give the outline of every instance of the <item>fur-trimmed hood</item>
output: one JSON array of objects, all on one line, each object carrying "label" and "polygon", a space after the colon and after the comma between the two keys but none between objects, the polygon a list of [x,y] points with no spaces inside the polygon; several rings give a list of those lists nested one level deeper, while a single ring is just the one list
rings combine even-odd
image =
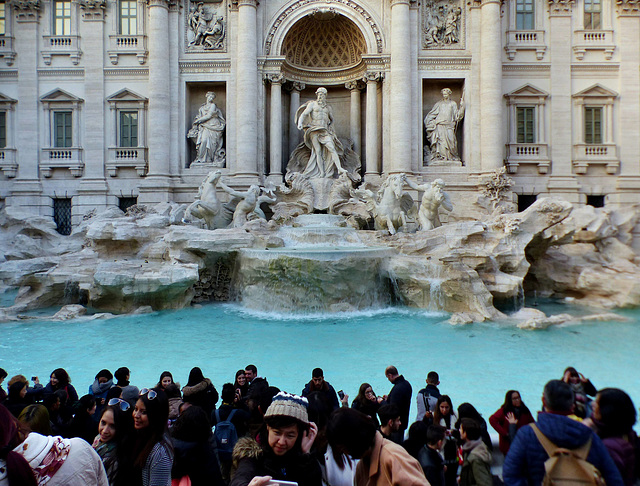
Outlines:
[{"label": "fur-trimmed hood", "polygon": [[206,378],[198,384],[191,386],[185,386],[182,390],[183,395],[185,398],[189,396],[200,392],[204,392],[211,384],[210,379]]},{"label": "fur-trimmed hood", "polygon": [[263,452],[262,448],[255,439],[248,437],[241,437],[237,442],[233,450],[232,457],[235,464],[240,460],[246,458],[257,459],[262,456]]}]

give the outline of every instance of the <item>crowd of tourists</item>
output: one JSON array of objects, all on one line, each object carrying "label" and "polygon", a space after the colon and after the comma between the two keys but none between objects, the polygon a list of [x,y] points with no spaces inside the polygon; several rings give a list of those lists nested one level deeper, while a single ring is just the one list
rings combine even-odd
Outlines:
[{"label": "crowd of tourists", "polygon": [[[638,439],[633,429],[638,414],[628,394],[617,388],[598,389],[573,367],[543,386],[541,410],[535,418],[517,390],[507,390],[504,402],[488,420],[499,436],[495,451],[486,421],[470,402],[455,407],[450,397],[440,391],[439,373],[432,371],[426,375],[426,386],[414,394],[411,384],[391,365],[384,372],[391,385],[389,393],[378,397],[370,384],[363,382],[353,400],[325,380],[323,370],[317,367],[299,395],[279,390],[258,374],[255,364],[245,367],[219,391],[197,366],[190,371],[186,385],[181,387],[168,370],[161,373],[156,386],[139,388],[131,383],[130,369],[100,370],[85,394],[80,397],[65,369],[55,369],[44,386],[37,377],[13,376],[7,381],[7,392],[0,386],[0,486],[64,485],[223,486],[260,486],[270,484],[310,486],[393,485],[471,486],[565,484],[567,480],[612,486],[640,485],[640,453]],[[499,455],[505,456],[502,470],[491,467]],[[410,421],[410,408],[414,398],[418,415]],[[0,385],[9,375],[0,367]]]}]

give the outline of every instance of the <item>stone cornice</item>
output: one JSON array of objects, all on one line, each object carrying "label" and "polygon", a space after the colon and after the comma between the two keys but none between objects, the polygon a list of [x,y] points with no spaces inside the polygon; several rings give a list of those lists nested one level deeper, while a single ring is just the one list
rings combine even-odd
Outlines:
[{"label": "stone cornice", "polygon": [[617,11],[619,16],[636,16],[640,15],[640,0],[616,0]]},{"label": "stone cornice", "polygon": [[181,74],[213,73],[219,73],[226,74],[231,72],[231,60],[222,60],[220,61],[179,61],[179,70]]},{"label": "stone cornice", "polygon": [[248,7],[252,7],[256,8],[258,3],[257,0],[238,0],[237,2],[238,8],[246,6]]},{"label": "stone cornice", "polygon": [[41,77],[49,76],[53,77],[54,76],[71,76],[84,77],[85,73],[84,69],[58,69],[52,68],[54,69],[38,69],[37,72],[38,76],[43,76]]},{"label": "stone cornice", "polygon": [[557,15],[562,15],[571,14],[573,6],[575,4],[575,0],[548,0],[549,8],[549,12],[550,16]]},{"label": "stone cornice", "polygon": [[542,73],[546,74],[550,73],[550,64],[533,63],[535,64],[503,64],[502,69],[503,73],[528,73],[526,74],[535,73]]},{"label": "stone cornice", "polygon": [[400,4],[409,6],[410,5],[410,1],[408,0],[390,0],[390,7],[392,8],[397,5],[401,5]]},{"label": "stone cornice", "polygon": [[148,76],[149,72],[148,68],[109,68],[104,70],[105,76]]},{"label": "stone cornice", "polygon": [[147,0],[147,5],[150,7],[160,7],[164,8],[169,9],[169,0]]},{"label": "stone cornice", "polygon": [[471,58],[456,58],[458,57],[444,58],[422,57],[418,59],[418,70],[468,70],[471,66]]},{"label": "stone cornice", "polygon": [[0,78],[18,78],[18,71],[16,70],[0,70]]}]

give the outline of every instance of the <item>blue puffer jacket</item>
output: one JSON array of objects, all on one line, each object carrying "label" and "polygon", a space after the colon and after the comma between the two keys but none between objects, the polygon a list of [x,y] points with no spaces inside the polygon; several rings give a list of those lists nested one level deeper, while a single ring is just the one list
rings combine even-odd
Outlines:
[{"label": "blue puffer jacket", "polygon": [[[537,425],[541,432],[559,447],[573,449],[580,447],[591,437],[592,443],[587,460],[597,468],[601,473],[608,486],[623,486],[623,482],[619,472],[602,442],[592,430],[580,423],[565,416],[548,413],[539,413]],[[519,430],[506,456],[503,468],[503,478],[506,486],[537,486],[541,484],[545,474],[544,463],[549,458],[529,424]]]}]

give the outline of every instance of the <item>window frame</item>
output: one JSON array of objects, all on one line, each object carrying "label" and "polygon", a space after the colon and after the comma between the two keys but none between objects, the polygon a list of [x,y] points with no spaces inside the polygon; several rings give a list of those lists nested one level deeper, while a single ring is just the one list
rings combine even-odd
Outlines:
[{"label": "window frame", "polygon": [[[72,20],[73,16],[72,14],[73,4],[71,0],[55,0],[52,4],[52,36],[68,36],[72,35]],[[62,15],[59,14],[59,6],[62,5]]]},{"label": "window frame", "polygon": [[[134,148],[139,147],[139,134],[140,132],[139,127],[140,115],[139,110],[125,109],[119,109],[117,118],[118,124],[117,131],[118,129],[118,147],[127,148]],[[135,141],[130,139],[132,139],[131,132],[128,133],[125,138],[124,130],[125,126],[124,119],[126,115],[131,115],[135,114]],[[124,142],[128,139],[127,143]]]},{"label": "window frame", "polygon": [[[602,0],[584,0],[583,13],[583,25],[585,30],[603,30],[603,9]],[[597,19],[597,25],[594,25],[594,19]],[[597,9],[593,7],[597,3]]]},{"label": "window frame", "polygon": [[535,30],[535,0],[516,0],[515,11],[515,27],[517,31]]},{"label": "window frame", "polygon": [[5,36],[7,35],[7,16],[6,18],[7,6],[6,1],[2,0],[1,2],[0,0],[0,36],[4,37]]},{"label": "window frame", "polygon": [[73,147],[73,111],[68,109],[63,109],[57,110],[58,109],[52,111],[53,121],[52,147],[57,148],[69,148]]},{"label": "window frame", "polygon": [[[583,122],[584,126],[583,131],[584,135],[583,140],[585,144],[594,145],[600,145],[604,143],[604,106],[600,105],[585,105],[583,108]],[[596,120],[596,114],[598,115]]]},{"label": "window frame", "polygon": [[[521,144],[531,144],[536,143],[537,137],[536,122],[537,124],[537,109],[535,105],[527,106],[529,105],[518,105],[516,108],[516,115],[515,119],[516,127],[516,143]],[[523,115],[524,119],[521,119],[521,115]],[[527,120],[527,115],[531,116]],[[520,128],[522,125],[522,131]]]},{"label": "window frame", "polygon": [[[130,36],[134,36],[138,34],[138,22],[139,18],[138,11],[138,4],[137,0],[118,0],[118,27],[117,31],[119,35]],[[134,15],[124,15],[124,4],[128,4],[127,12],[131,12],[131,4],[133,4],[135,13]],[[127,25],[126,29],[122,28]],[[128,33],[124,31],[128,29]],[[131,25],[133,19],[133,26]]]}]

